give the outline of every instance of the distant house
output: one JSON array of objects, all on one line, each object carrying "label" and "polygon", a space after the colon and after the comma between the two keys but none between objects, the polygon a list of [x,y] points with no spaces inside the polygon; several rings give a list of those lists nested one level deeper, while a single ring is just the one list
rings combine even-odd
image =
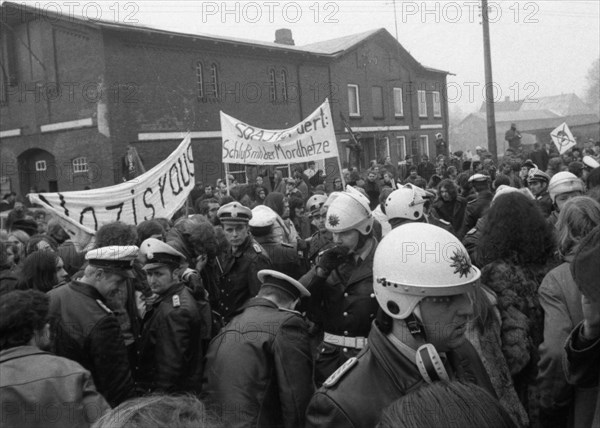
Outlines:
[{"label": "distant house", "polygon": [[[581,144],[589,138],[600,141],[600,121],[599,112],[595,111],[574,94],[563,94],[559,95],[539,98],[534,101],[511,101],[507,98],[504,102],[495,103],[496,133],[498,152],[500,156],[509,145],[504,139],[505,132],[509,129],[512,123],[516,124],[523,137],[522,142],[525,146],[530,146],[537,142],[542,143],[551,143],[550,132],[565,121],[573,134]],[[451,136],[453,150],[470,150],[474,152],[476,146],[487,146],[487,126],[485,102],[478,112],[468,115],[457,127]]]}]

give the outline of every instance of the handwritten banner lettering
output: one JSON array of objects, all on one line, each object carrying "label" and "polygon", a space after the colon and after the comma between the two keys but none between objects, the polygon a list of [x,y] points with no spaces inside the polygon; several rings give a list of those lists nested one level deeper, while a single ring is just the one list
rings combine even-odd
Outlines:
[{"label": "handwritten banner lettering", "polygon": [[222,159],[223,163],[241,163],[257,165],[277,165],[291,163],[298,163],[339,156],[332,119],[328,101],[326,99],[313,113],[300,123],[289,129],[277,130],[266,130],[249,125],[221,112],[221,124],[223,147]]},{"label": "handwritten banner lettering", "polygon": [[194,175],[194,162],[190,137],[188,134],[171,155],[153,168],[135,179],[118,185],[91,190],[50,193],[31,194],[27,195],[31,202],[42,206],[59,219],[59,221],[72,238],[83,244],[90,239],[102,224],[119,221],[135,225],[143,221],[158,217],[171,218],[174,213],[182,207],[195,184]]}]

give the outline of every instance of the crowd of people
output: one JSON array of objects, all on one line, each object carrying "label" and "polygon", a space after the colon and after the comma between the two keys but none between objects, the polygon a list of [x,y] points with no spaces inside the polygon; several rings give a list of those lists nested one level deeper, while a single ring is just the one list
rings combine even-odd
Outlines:
[{"label": "crowd of people", "polygon": [[154,218],[135,225],[117,222],[101,225],[90,245],[83,249],[42,208],[26,206],[15,193],[4,196],[3,209],[9,210],[6,230],[0,231],[0,392],[2,426],[191,427],[482,427],[590,427],[600,425],[598,389],[600,352],[600,145],[591,144],[559,155],[538,144],[529,154],[509,148],[498,165],[481,146],[470,160],[461,152],[429,158],[409,156],[394,166],[389,157],[364,169],[349,168],[339,177],[326,177],[313,162],[284,178],[281,170],[262,169],[249,183],[238,184],[233,175],[212,185],[197,182],[186,205],[172,218]]}]

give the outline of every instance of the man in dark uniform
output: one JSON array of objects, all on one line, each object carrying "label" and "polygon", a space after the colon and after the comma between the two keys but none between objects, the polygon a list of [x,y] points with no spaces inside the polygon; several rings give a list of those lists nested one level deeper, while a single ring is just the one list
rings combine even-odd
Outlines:
[{"label": "man in dark uniform", "polygon": [[313,293],[307,306],[314,322],[321,324],[324,331],[323,343],[319,345],[315,371],[315,381],[319,385],[334,371],[348,359],[358,354],[366,345],[371,323],[377,313],[377,304],[372,286],[372,262],[377,243],[373,235],[373,218],[367,197],[349,187],[347,192],[340,193],[327,210],[326,227],[332,234],[334,246],[321,252],[314,267],[299,280]]},{"label": "man in dark uniform", "polygon": [[304,427],[306,406],[314,391],[312,380],[313,363],[307,324],[300,313],[294,310],[301,297],[307,297],[311,294],[297,281],[284,274],[270,270],[262,270],[257,274],[262,284],[257,297],[251,299],[235,313],[231,322],[214,338],[209,347],[203,387],[203,391],[227,427]]},{"label": "man in dark uniform", "polygon": [[271,263],[263,248],[257,243],[249,233],[248,223],[252,216],[252,211],[237,201],[226,204],[219,209],[217,215],[223,227],[226,239],[230,245],[226,253],[219,257],[219,264],[221,271],[219,286],[219,306],[217,310],[227,323],[230,319],[232,314],[243,305],[246,301],[255,296],[260,288],[260,283],[257,277],[258,270],[271,268]]},{"label": "man in dark uniform", "polygon": [[97,389],[107,400],[112,407],[116,406],[132,396],[134,387],[127,350],[118,320],[106,304],[108,299],[116,293],[119,287],[125,287],[127,278],[133,278],[132,264],[138,253],[138,246],[110,246],[100,248],[87,252],[85,257],[88,262],[82,278],[52,290],[48,294],[50,298],[50,315],[54,339],[53,351],[56,355],[65,357],[75,361],[91,372]]},{"label": "man in dark uniform", "polygon": [[318,253],[332,242],[332,233],[326,230],[325,223],[328,197],[324,195],[312,195],[306,203],[306,211],[311,222],[311,228],[314,232],[309,239],[309,245],[307,255],[308,262],[313,265]]},{"label": "man in dark uniform", "polygon": [[320,427],[373,427],[378,424],[383,410],[396,400],[425,384],[444,379],[470,382],[479,385],[495,396],[494,390],[481,359],[464,334],[473,312],[470,294],[478,284],[481,271],[472,266],[464,248],[454,235],[433,225],[422,223],[406,223],[388,233],[377,248],[373,266],[373,288],[381,311],[369,334],[369,346],[356,358],[351,358],[328,379],[312,398],[307,411],[307,428]]},{"label": "man in dark uniform", "polygon": [[545,218],[549,217],[552,211],[553,204],[548,191],[548,186],[550,179],[549,175],[542,171],[536,168],[534,168],[529,170],[527,180],[529,188],[533,194],[539,207]]},{"label": "man in dark uniform", "polygon": [[300,278],[307,270],[305,266],[303,258],[299,255],[297,250],[290,244],[284,243],[273,234],[273,227],[276,222],[277,217],[277,213],[270,208],[264,205],[258,205],[252,211],[252,217],[249,222],[250,231],[252,235],[265,251],[271,262],[273,269],[283,273],[295,279]]},{"label": "man in dark uniform", "polygon": [[468,179],[468,180],[476,191],[477,195],[476,199],[468,202],[461,228],[457,234],[457,236],[461,241],[468,231],[472,229],[476,224],[478,219],[484,215],[488,210],[493,197],[489,184],[490,178],[489,176],[482,174],[475,174]]},{"label": "man in dark uniform", "polygon": [[178,278],[185,268],[185,256],[166,243],[154,238],[150,238],[141,243],[140,250],[149,287],[158,296],[145,313],[141,337],[139,341],[135,374],[136,386],[146,393],[158,392],[169,393],[199,392],[201,379],[203,357],[200,332],[203,328],[200,308],[189,290]]}]

